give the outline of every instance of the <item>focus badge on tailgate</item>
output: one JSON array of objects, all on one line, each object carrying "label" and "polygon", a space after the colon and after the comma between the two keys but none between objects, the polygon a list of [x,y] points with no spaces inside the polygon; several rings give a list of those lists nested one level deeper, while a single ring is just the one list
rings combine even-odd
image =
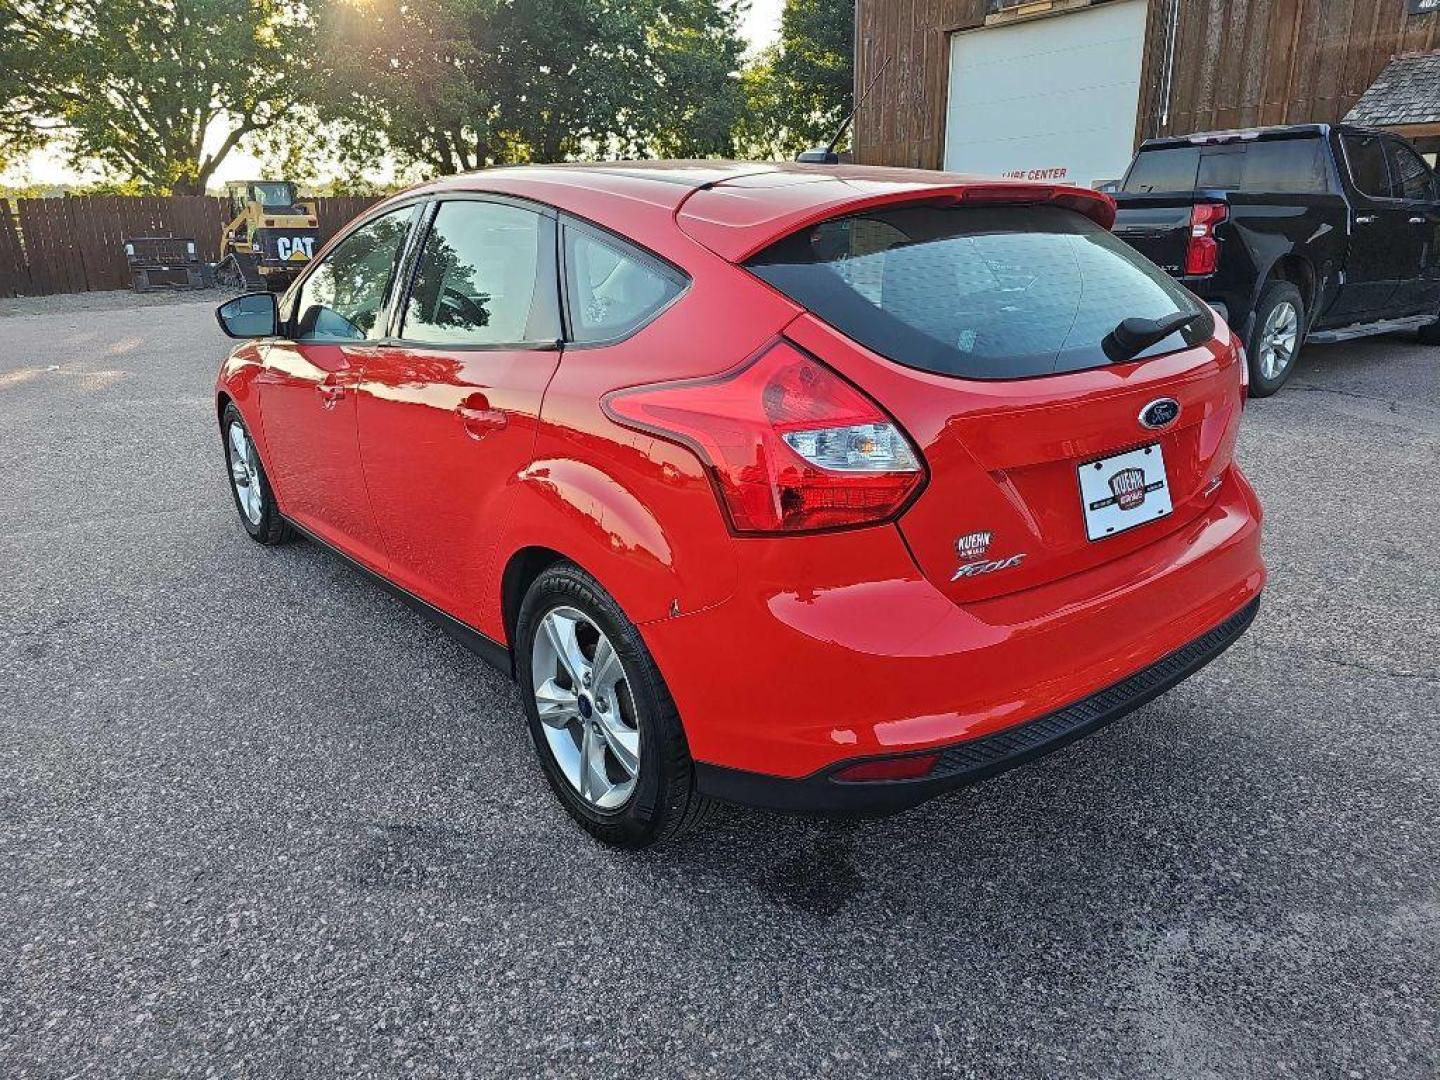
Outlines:
[{"label": "focus badge on tailgate", "polygon": [[1170,513],[1172,504],[1161,448],[1158,444],[1140,448],[1082,465],[1077,469],[1087,535],[1092,541],[1117,534]]}]

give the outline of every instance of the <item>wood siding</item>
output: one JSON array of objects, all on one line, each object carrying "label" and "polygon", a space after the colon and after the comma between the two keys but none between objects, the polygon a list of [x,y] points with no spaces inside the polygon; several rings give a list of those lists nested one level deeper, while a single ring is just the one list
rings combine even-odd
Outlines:
[{"label": "wood siding", "polygon": [[[1264,124],[1340,121],[1394,54],[1440,48],[1440,14],[1406,15],[1406,0],[1149,0],[1136,138]],[[985,0],[857,0],[856,93],[876,81],[855,120],[855,159],[864,163],[940,168],[943,160],[950,33],[984,26]],[[1174,60],[1166,95],[1165,65],[1172,22],[1175,27]]]}]

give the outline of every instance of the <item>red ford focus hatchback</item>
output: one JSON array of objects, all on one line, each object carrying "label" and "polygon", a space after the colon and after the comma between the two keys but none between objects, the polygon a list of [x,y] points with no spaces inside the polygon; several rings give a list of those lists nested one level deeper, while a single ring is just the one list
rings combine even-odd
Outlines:
[{"label": "red ford focus hatchback", "polygon": [[268,545],[300,532],[371,572],[520,682],[543,772],[567,811],[601,840],[634,847],[678,834],[720,800],[815,812],[895,811],[1055,749],[1152,699],[1222,652],[1253,619],[1265,576],[1259,548],[1260,505],[1232,458],[1245,389],[1241,346],[1209,309],[1109,233],[1114,205],[1086,190],[867,168],[700,162],[502,169],[418,187],[377,206],[338,235],[283,297],[246,295],[220,308],[221,326],[242,339],[219,374],[217,408],[235,501],[249,536]]}]

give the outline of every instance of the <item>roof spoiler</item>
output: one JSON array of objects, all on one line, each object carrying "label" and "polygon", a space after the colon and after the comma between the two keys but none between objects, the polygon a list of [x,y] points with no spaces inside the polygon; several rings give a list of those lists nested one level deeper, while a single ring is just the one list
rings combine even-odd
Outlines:
[{"label": "roof spoiler", "polygon": [[738,264],[780,238],[837,216],[852,216],[880,208],[905,205],[1054,205],[1083,214],[1108,231],[1114,225],[1117,204],[1109,195],[1085,188],[1006,181],[907,185],[857,196],[854,181],[838,181],[831,185],[813,184],[787,186],[782,204],[771,214],[745,189],[736,190],[721,184],[696,191],[681,205],[676,221],[687,235],[728,260]]},{"label": "roof spoiler", "polygon": [[990,185],[975,185],[959,188],[953,200],[960,203],[991,203],[1016,204],[1051,203],[1082,214],[1108,230],[1113,227],[1117,211],[1116,202],[1109,194],[1082,188],[1009,183]]}]

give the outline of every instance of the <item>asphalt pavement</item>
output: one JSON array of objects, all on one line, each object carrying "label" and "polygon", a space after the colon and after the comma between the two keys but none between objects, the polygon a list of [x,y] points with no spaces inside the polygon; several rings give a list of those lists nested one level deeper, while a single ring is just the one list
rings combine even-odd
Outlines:
[{"label": "asphalt pavement", "polygon": [[134,304],[122,296],[0,303],[0,1077],[28,1077],[917,1077],[1432,1077],[1440,1070],[1440,350],[1395,337],[1308,349],[1293,385],[1246,410],[1240,455],[1264,502],[1271,583],[1253,630],[1214,665],[1131,717],[1047,759],[892,820],[842,824],[731,810],[682,844],[635,855],[605,850],[572,825],[543,785],[513,686],[369,582],[307,542],[264,550],[244,537],[228,494],[210,394],[224,342],[207,301]]}]

